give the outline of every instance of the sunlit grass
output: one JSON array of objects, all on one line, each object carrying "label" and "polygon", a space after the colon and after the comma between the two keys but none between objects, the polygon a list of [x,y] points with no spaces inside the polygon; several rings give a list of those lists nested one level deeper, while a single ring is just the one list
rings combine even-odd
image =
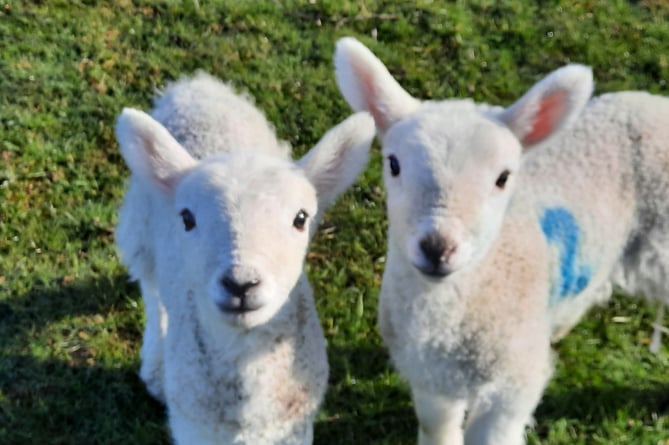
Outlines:
[{"label": "sunlit grass", "polygon": [[[153,94],[168,81],[202,68],[249,92],[299,156],[329,128],[350,113],[335,86],[331,59],[336,38],[353,34],[369,45],[410,92],[423,98],[470,97],[506,105],[547,72],[571,61],[593,65],[598,92],[637,88],[667,95],[669,74],[669,7],[660,1],[568,2],[483,1],[463,2],[309,1],[79,1],[0,2],[0,444],[166,444],[165,410],[148,396],[136,376],[143,319],[141,298],[118,261],[113,244],[113,229],[127,174],[114,139],[113,124],[123,105],[149,109]],[[328,342],[331,372],[330,388],[316,427],[316,444],[406,444],[415,442],[416,424],[407,388],[391,368],[376,329],[376,304],[385,255],[385,216],[377,147],[367,172],[327,215],[308,257],[307,270],[316,292],[319,313]],[[656,357],[647,351],[655,308],[642,301],[618,296],[608,307],[594,310],[557,348],[556,373],[536,414],[537,426],[528,436],[532,444],[665,444],[669,433],[669,361],[666,345]]]}]

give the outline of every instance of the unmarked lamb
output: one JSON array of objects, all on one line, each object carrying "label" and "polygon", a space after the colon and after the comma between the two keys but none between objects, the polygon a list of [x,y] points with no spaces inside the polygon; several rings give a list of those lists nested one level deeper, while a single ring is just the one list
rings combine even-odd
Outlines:
[{"label": "unmarked lamb", "polygon": [[173,83],[157,101],[152,117],[138,110],[124,109],[117,122],[117,136],[123,156],[132,173],[117,229],[117,242],[124,262],[141,287],[147,314],[140,375],[152,394],[167,403],[171,433],[177,444],[311,444],[314,417],[327,386],[328,368],[324,339],[314,305],[312,291],[303,271],[304,256],[319,213],[353,182],[365,165],[374,132],[373,119],[365,113],[355,115],[328,132],[308,154],[295,163],[290,159],[287,145],[280,143],[261,112],[226,85],[203,73]]},{"label": "unmarked lamb", "polygon": [[488,444],[511,445],[524,443],[524,431],[552,372],[550,339],[564,334],[593,303],[609,298],[612,284],[669,302],[666,280],[669,266],[669,99],[638,92],[607,94],[589,101],[593,86],[590,68],[569,64],[545,77],[509,108],[496,107],[465,100],[419,101],[401,88],[382,63],[359,41],[347,37],[338,42],[335,56],[336,72],[341,91],[353,109],[371,111],[382,141],[389,224],[387,262],[380,295],[379,326],[396,368],[409,381],[420,425],[419,444]]}]

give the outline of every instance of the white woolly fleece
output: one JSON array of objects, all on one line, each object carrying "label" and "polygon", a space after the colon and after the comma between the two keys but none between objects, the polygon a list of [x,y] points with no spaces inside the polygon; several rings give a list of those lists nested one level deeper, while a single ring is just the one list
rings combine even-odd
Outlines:
[{"label": "white woolly fleece", "polygon": [[263,114],[244,96],[209,75],[200,73],[170,85],[157,100],[152,115],[125,108],[118,119],[116,131],[122,154],[131,172],[130,183],[120,212],[116,238],[122,260],[141,287],[146,313],[140,375],[150,393],[167,405],[171,433],[176,444],[308,445],[312,443],[314,418],[327,388],[328,369],[325,342],[314,306],[312,290],[304,274],[304,258],[319,215],[348,187],[365,167],[374,133],[373,119],[366,113],[355,114],[328,132],[304,158],[296,162],[290,159],[286,144],[279,142]]},{"label": "white woolly fleece", "polygon": [[610,297],[613,283],[669,304],[666,281],[669,271],[669,99],[638,92],[611,93],[588,101],[593,87],[591,69],[573,64],[548,74],[508,109],[465,100],[419,101],[408,96],[368,48],[348,37],[336,44],[335,65],[340,90],[353,109],[370,111],[381,131],[389,227],[388,251],[379,304],[379,327],[397,370],[409,381],[420,426],[419,444],[449,444],[518,445],[524,443],[524,432],[552,371],[550,341],[564,335],[589,307]]}]

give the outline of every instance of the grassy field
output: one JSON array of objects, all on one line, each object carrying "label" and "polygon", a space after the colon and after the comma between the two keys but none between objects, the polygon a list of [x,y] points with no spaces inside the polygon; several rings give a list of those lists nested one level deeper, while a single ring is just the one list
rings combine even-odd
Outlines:
[{"label": "grassy field", "polygon": [[[507,105],[544,74],[572,60],[593,66],[598,92],[638,88],[669,96],[669,5],[662,0],[616,1],[544,1],[398,2],[385,0],[237,1],[0,1],[0,444],[160,444],[168,442],[164,409],[149,397],[137,377],[143,315],[138,288],[129,282],[114,249],[113,231],[127,173],[113,135],[114,120],[124,105],[149,109],[154,92],[167,82],[200,67],[249,91],[299,156],[327,129],[350,113],[336,89],[331,58],[336,38],[353,34],[371,47],[410,92],[424,98],[468,97]],[[406,387],[390,367],[376,328],[376,301],[384,263],[385,223],[378,151],[375,147],[371,164],[356,186],[329,212],[310,252],[307,266],[328,344],[331,369],[329,392],[315,429],[317,444],[414,444],[416,423]],[[669,444],[669,338],[657,356],[647,352],[656,308],[642,301],[617,295],[606,308],[593,310],[571,335],[557,345],[556,374],[536,414],[536,428],[528,434],[530,444]]]}]

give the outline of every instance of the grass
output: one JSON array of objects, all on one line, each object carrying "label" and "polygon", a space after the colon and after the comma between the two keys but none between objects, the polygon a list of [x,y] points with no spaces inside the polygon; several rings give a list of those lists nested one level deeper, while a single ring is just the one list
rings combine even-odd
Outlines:
[{"label": "grass", "polygon": [[[113,248],[113,228],[127,173],[114,139],[113,123],[123,105],[149,109],[153,92],[168,81],[200,67],[249,91],[298,156],[350,112],[335,88],[331,58],[336,38],[354,34],[370,46],[411,93],[423,98],[470,97],[506,105],[547,72],[571,61],[593,65],[598,92],[640,88],[667,96],[669,73],[669,7],[661,0],[617,1],[542,1],[396,2],[386,0],[238,1],[1,1],[0,13],[0,444],[166,444],[165,410],[148,396],[136,376],[143,318],[139,289],[129,282]],[[326,400],[316,426],[316,443],[403,444],[415,442],[416,423],[406,387],[390,367],[376,328],[376,305],[385,249],[385,217],[377,148],[367,172],[328,214],[312,248],[307,265],[329,349],[332,376]],[[536,428],[528,434],[530,444],[669,444],[669,356],[666,340],[658,356],[647,352],[655,308],[641,300],[617,295],[607,307],[596,309],[557,347],[556,373],[536,414]]]}]

